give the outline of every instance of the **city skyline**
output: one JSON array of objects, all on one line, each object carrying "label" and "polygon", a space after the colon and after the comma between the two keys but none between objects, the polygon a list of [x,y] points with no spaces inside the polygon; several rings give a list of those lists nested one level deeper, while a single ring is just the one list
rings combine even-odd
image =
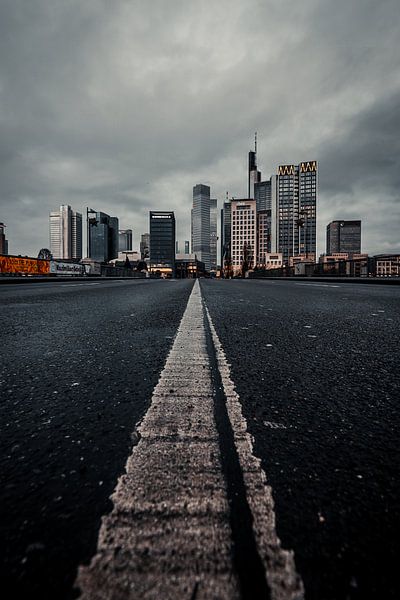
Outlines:
[{"label": "city skyline", "polygon": [[[179,2],[136,7],[118,0],[109,8],[93,2],[74,10],[63,3],[40,0],[33,12],[9,2],[2,3],[0,15],[3,30],[0,69],[2,88],[0,152],[0,220],[6,223],[11,252],[33,255],[47,242],[46,215],[58,205],[69,204],[82,214],[87,206],[95,205],[99,211],[118,215],[122,226],[132,227],[138,237],[147,230],[148,210],[173,210],[177,218],[177,239],[189,238],[191,187],[198,181],[210,186],[221,207],[226,194],[239,198],[247,197],[247,151],[253,147],[254,131],[258,132],[257,164],[264,177],[274,173],[278,164],[297,164],[307,155],[319,163],[318,255],[325,247],[325,224],[338,219],[363,219],[363,248],[370,253],[400,251],[397,223],[400,218],[398,197],[400,68],[393,49],[398,47],[398,7],[393,0],[378,6],[370,1],[330,5],[309,0],[295,7],[286,1],[271,4],[228,2],[183,5]],[[293,71],[293,57],[306,68]],[[26,215],[32,225],[27,231],[21,215]],[[207,93],[199,93],[203,82],[207,82]],[[210,41],[204,52],[204,34]]]}]

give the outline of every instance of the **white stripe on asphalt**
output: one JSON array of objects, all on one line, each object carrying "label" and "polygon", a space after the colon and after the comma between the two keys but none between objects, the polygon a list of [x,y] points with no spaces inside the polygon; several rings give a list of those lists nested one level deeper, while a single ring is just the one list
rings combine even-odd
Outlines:
[{"label": "white stripe on asphalt", "polygon": [[316,283],[296,283],[295,281],[295,285],[305,286],[324,287],[330,287],[337,288],[341,287],[340,285],[332,284],[328,284],[320,283],[322,284]]},{"label": "white stripe on asphalt", "polygon": [[[99,535],[97,553],[89,566],[80,568],[77,583],[82,592],[81,600],[155,600],[161,598],[179,600],[240,599],[239,583],[232,561],[232,544],[226,483],[222,472],[218,434],[214,418],[214,394],[200,286],[196,281],[147,413],[137,429],[139,440],[127,462],[125,473],[119,480],[112,497],[113,511],[103,519]],[[292,553],[282,550],[276,535],[272,496],[259,462],[253,455],[251,442],[220,342],[208,315],[238,453],[253,517],[255,536],[273,600],[291,600],[302,598],[303,588],[295,569]]]}]

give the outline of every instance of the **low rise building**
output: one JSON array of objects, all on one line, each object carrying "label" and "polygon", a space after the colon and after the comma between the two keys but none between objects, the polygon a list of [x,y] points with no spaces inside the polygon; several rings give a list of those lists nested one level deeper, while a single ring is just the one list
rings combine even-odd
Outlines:
[{"label": "low rise building", "polygon": [[400,277],[400,254],[385,254],[381,255],[377,255],[374,257],[375,261],[375,273],[377,277]]}]

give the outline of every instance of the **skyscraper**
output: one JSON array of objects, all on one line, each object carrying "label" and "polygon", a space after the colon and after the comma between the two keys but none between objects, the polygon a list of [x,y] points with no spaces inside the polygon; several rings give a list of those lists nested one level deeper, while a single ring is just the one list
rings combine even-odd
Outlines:
[{"label": "skyscraper", "polygon": [[150,261],[152,265],[159,265],[169,269],[173,275],[175,266],[175,243],[176,239],[175,226],[175,219],[174,212],[170,211],[150,211]]},{"label": "skyscraper", "polygon": [[210,271],[211,264],[210,259],[210,186],[199,184],[193,187],[192,229],[192,251],[196,256],[198,260],[204,263],[206,271]]},{"label": "skyscraper", "polygon": [[50,250],[53,258],[60,259],[82,259],[82,214],[73,211],[69,205],[61,205],[59,211],[55,211],[51,212],[49,217],[50,233]]},{"label": "skyscraper", "polygon": [[96,211],[92,209],[87,209],[87,221],[88,257],[99,262],[108,262],[113,259],[118,257],[119,239],[118,241],[119,222],[117,217],[112,217],[105,213]]},{"label": "skyscraper", "polygon": [[327,225],[327,238],[326,251],[327,255],[331,255],[334,253],[361,253],[361,220],[355,220],[347,221],[342,220],[338,221],[333,221]]},{"label": "skyscraper", "polygon": [[5,235],[5,230],[6,226],[4,223],[0,222],[0,254],[3,255],[8,255],[8,242]]},{"label": "skyscraper", "polygon": [[318,192],[317,161],[303,162],[298,165],[279,165],[277,176],[272,178],[271,185],[271,216],[272,220],[271,241],[271,252],[281,252],[283,256],[283,264],[290,264],[295,258],[315,260],[316,254],[316,212]]},{"label": "skyscraper", "polygon": [[133,245],[133,234],[131,229],[126,229],[122,230],[119,230],[118,234],[119,242],[119,252],[128,252],[132,251]]},{"label": "skyscraper", "polygon": [[260,211],[257,211],[257,265],[264,266],[266,262],[266,257],[271,251],[271,210],[264,210]]},{"label": "skyscraper", "polygon": [[231,251],[231,202],[227,197],[225,201],[221,210],[221,267],[224,272],[225,270],[226,263],[230,261]]},{"label": "skyscraper", "polygon": [[185,241],[185,254],[190,254],[190,246],[189,241]]},{"label": "skyscraper", "polygon": [[218,229],[217,221],[218,223],[218,218],[217,199],[210,199],[210,271],[216,273],[217,267],[217,252]]},{"label": "skyscraper", "polygon": [[255,199],[255,184],[261,182],[261,172],[257,168],[257,132],[255,135],[255,147],[254,151],[249,151],[248,156],[248,199]]},{"label": "skyscraper", "polygon": [[254,184],[254,198],[256,201],[257,211],[271,210],[271,183],[272,177],[270,180],[262,181],[258,182]]}]

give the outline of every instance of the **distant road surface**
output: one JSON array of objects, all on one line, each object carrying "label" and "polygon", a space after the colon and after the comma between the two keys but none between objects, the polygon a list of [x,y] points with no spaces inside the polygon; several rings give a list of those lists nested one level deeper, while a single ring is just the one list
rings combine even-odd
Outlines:
[{"label": "distant road surface", "polygon": [[400,287],[394,286],[287,281],[232,280],[170,281],[85,281],[0,286],[0,344],[1,586],[6,598],[68,599],[183,598],[252,598],[325,600],[398,599],[400,594],[397,566],[400,553],[399,416],[400,379],[399,374]]}]

